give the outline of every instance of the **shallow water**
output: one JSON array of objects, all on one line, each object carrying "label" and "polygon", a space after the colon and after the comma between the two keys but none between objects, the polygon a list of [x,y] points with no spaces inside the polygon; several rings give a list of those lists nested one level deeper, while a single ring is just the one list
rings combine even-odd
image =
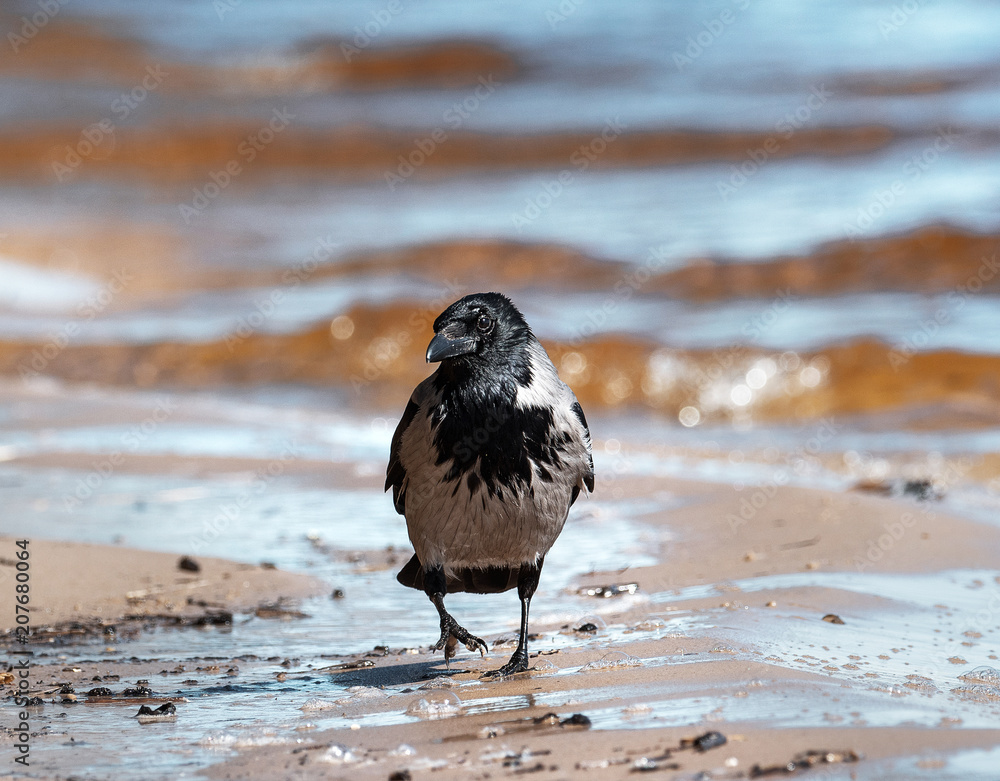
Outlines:
[{"label": "shallow water", "polygon": [[[871,614],[843,613],[850,630],[815,620],[807,623],[786,609],[700,609],[691,615],[657,612],[659,605],[691,599],[714,592],[710,586],[649,598],[650,615],[662,616],[662,627],[642,634],[658,640],[668,655],[633,660],[641,669],[664,669],[654,685],[642,684],[643,708],[585,707],[596,729],[643,729],[718,722],[773,724],[779,726],[940,726],[946,722],[953,729],[992,728],[999,714],[997,701],[965,695],[960,676],[970,672],[974,662],[957,665],[944,662],[960,631],[978,625],[986,633],[975,658],[985,658],[993,625],[988,627],[965,621],[988,602],[991,586],[975,588],[976,576],[995,573],[948,573],[939,576],[870,576],[859,580],[837,573],[808,573],[731,584],[742,591],[725,595],[749,601],[757,589],[781,599],[782,588],[822,588],[828,605],[839,589],[875,594],[884,598]],[[329,577],[348,593],[343,601],[315,600],[302,606],[313,618],[290,622],[238,619],[231,629],[154,631],[129,642],[118,642],[114,654],[99,648],[62,648],[44,655],[83,665],[96,656],[104,659],[137,658],[171,668],[183,664],[187,673],[153,677],[154,692],[182,697],[177,723],[125,729],[118,738],[108,733],[108,718],[131,707],[46,704],[34,723],[74,735],[75,744],[52,747],[54,751],[71,751],[83,775],[144,766],[154,779],[219,761],[231,749],[306,740],[311,730],[396,725],[427,717],[412,709],[420,698],[433,697],[444,672],[438,655],[412,657],[430,679],[426,684],[412,683],[414,672],[380,690],[360,685],[364,673],[331,674],[318,670],[335,660],[323,652],[342,657],[343,639],[330,646],[322,642],[347,626],[362,630],[387,621],[405,627],[408,613],[419,619],[420,606],[394,613],[378,598],[379,583],[392,580],[386,571],[373,578],[349,572],[332,573],[325,564],[299,568]],[[536,674],[568,676],[579,688],[524,694],[477,697],[478,681],[444,682],[461,714],[494,714],[498,724],[508,717],[504,713],[532,706],[552,709],[632,697],[637,691],[635,684],[604,686],[598,693],[579,666],[567,668],[559,655],[538,657]],[[729,662],[733,658],[816,673],[826,679],[793,684],[756,678],[733,684],[708,686],[696,692],[679,668]],[[538,622],[593,611],[594,602],[550,591],[540,592]],[[721,639],[724,652],[682,655],[673,652],[671,637]],[[630,627],[608,626],[591,643],[621,657],[614,649]],[[534,645],[548,650],[580,644],[580,638],[548,633]],[[456,608],[471,624],[490,629],[488,614],[476,614],[473,601]],[[340,613],[365,589],[366,621]],[[165,742],[134,745],[133,729],[155,732]],[[920,596],[924,592],[948,606],[930,611]],[[215,673],[198,673],[195,667],[213,662],[222,669]],[[422,638],[420,621],[409,618],[410,634]],[[386,697],[411,692],[386,710]],[[197,678],[198,686],[178,685],[182,677]],[[239,674],[224,674],[229,663],[239,665]],[[288,680],[277,682],[275,674],[287,671]],[[907,638],[894,648],[890,637]],[[456,667],[469,666],[464,653]],[[290,668],[280,665],[282,659],[294,659]],[[362,650],[368,641],[352,638]],[[87,750],[92,740],[102,751]]]},{"label": "shallow water", "polygon": [[[48,650],[37,662],[86,665],[88,660],[138,659],[168,671],[184,664],[185,673],[151,676],[154,692],[186,697],[176,722],[108,732],[108,717],[126,719],[123,706],[45,705],[34,723],[75,737],[51,750],[74,756],[83,775],[99,776],[111,766],[143,768],[155,778],[193,771],[244,746],[306,739],[312,730],[402,724],[424,717],[407,709],[426,694],[419,679],[444,674],[440,654],[419,653],[436,635],[436,617],[423,595],[400,587],[393,576],[407,550],[405,527],[379,486],[391,425],[385,418],[343,414],[312,391],[220,400],[218,395],[92,391],[64,426],[33,432],[30,421],[66,408],[67,398],[56,388],[9,407],[0,493],[11,516],[29,520],[33,535],[274,564],[318,576],[345,597],[322,596],[302,603],[306,618],[286,622],[239,615],[231,628],[159,629],[128,637]],[[563,677],[574,685],[535,695],[478,696],[478,681],[455,682],[451,689],[466,714],[494,714],[498,723],[523,707],[570,708],[575,701],[596,702],[585,710],[597,729],[634,729],[725,721],[795,726],[840,724],[950,726],[957,729],[989,728],[998,718],[997,703],[958,678],[978,666],[997,663],[995,572],[963,570],[908,575],[806,572],[598,600],[574,594],[572,587],[585,572],[653,564],[667,535],[643,524],[643,515],[678,506],[679,498],[661,491],[641,501],[593,497],[580,503],[550,556],[532,609],[534,626],[599,625],[593,638],[550,630],[535,642],[537,675]],[[644,422],[596,417],[598,472],[612,476],[672,475],[750,484],[774,474],[775,465],[743,457],[762,433],[717,430],[716,457],[685,451],[680,427]],[[621,649],[635,639],[654,642],[663,651],[622,670],[663,670],[655,685],[643,684],[643,709],[601,703],[635,694],[635,683],[595,691],[586,671],[553,653],[591,645],[620,665]],[[182,411],[135,444],[128,462],[69,508],[65,501],[92,472],[60,464],[60,459],[84,457],[95,462],[121,445],[151,406],[165,401]],[[728,663],[734,659],[813,676],[807,686],[751,678],[743,686],[713,685],[694,692],[679,667]],[[481,635],[514,635],[517,601],[511,594],[483,597],[452,595],[448,606]],[[414,650],[412,668],[383,690],[372,689],[364,672],[323,673],[320,668],[362,656],[378,645]],[[206,534],[206,523],[246,490],[257,469],[280,462],[284,469],[223,535]],[[796,484],[847,488],[849,475],[819,463],[795,476]],[[772,462],[786,463],[782,448],[795,446],[802,437],[776,429],[770,436]],[[642,629],[603,620],[628,607],[648,617]],[[711,639],[718,652],[679,653],[677,640]],[[380,554],[389,544],[400,550],[400,562],[385,569]],[[327,486],[310,465],[320,463],[341,474]],[[54,460],[52,466],[18,466],[20,455]],[[134,729],[163,738],[136,749]],[[843,628],[816,619],[825,610],[843,615]],[[478,659],[463,652],[455,669],[477,669]],[[708,598],[727,604],[689,609],[687,603]],[[675,437],[676,455],[663,455],[660,444]],[[960,492],[946,499],[955,511],[965,508]],[[211,466],[238,457],[239,471]],[[386,698],[407,689],[415,690],[387,706]],[[850,446],[865,446],[864,434],[854,433]],[[217,673],[196,672],[208,664],[220,665]],[[890,461],[910,451],[882,452]],[[184,474],[198,463],[199,477]],[[342,487],[347,474],[358,486]],[[795,605],[782,598],[794,589]]]},{"label": "shallow water", "polygon": [[[156,45],[157,54],[197,61],[248,61],[266,51],[277,66],[305,39],[353,40],[367,25],[377,47],[455,38],[490,39],[527,60],[531,68],[468,120],[473,127],[518,130],[599,125],[610,107],[635,125],[740,126],[772,127],[777,117],[798,108],[811,85],[821,82],[854,84],[829,105],[829,122],[865,121],[919,124],[947,120],[996,126],[996,84],[983,77],[997,60],[997,10],[966,0],[951,0],[894,16],[894,7],[859,2],[822,3],[803,10],[775,2],[718,2],[703,4],[640,2],[624,8],[608,1],[574,5],[568,14],[556,4],[540,6],[532,2],[470,3],[459,14],[444,0],[400,13],[381,25],[373,19],[385,6],[360,0],[332,3],[293,2],[278,9],[263,0],[245,0],[220,17],[213,7],[160,0],[138,7],[123,0],[84,0],[73,6],[76,14],[110,23]],[[454,100],[454,95],[432,90],[405,96],[318,95],[311,99],[311,122],[376,120],[414,126],[433,124]],[[916,83],[950,75],[958,83],[949,89],[864,93],[888,74],[900,81],[913,72]],[[702,46],[688,49],[728,9],[734,20]],[[592,57],[597,46],[605,54],[599,66]],[[676,58],[696,52],[689,64]]]}]

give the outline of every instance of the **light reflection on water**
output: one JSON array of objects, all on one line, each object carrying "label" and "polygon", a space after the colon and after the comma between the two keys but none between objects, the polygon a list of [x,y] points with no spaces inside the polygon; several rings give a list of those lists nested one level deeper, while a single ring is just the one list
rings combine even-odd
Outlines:
[{"label": "light reflection on water", "polygon": [[[945,717],[961,719],[962,728],[988,727],[996,721],[993,709],[949,694],[963,668],[943,663],[947,643],[961,632],[989,596],[993,572],[965,571],[932,575],[883,575],[807,572],[727,583],[726,599],[751,603],[753,594],[764,591],[780,599],[782,590],[853,592],[885,601],[874,613],[845,613],[850,633],[821,621],[797,622],[795,609],[771,609],[764,621],[759,612],[715,608],[657,613],[658,608],[721,594],[713,584],[636,597],[632,603],[663,619],[662,626],[645,638],[668,640],[670,634],[727,638],[739,648],[735,657],[725,654],[672,655],[642,659],[642,669],[665,669],[656,686],[642,685],[644,709],[631,711],[600,702],[635,696],[635,687],[609,685],[586,712],[598,729],[637,729],[723,721],[758,722],[787,726],[822,726],[847,717],[835,703],[845,681],[856,682],[863,671],[878,670],[878,678],[853,687],[849,706],[868,726],[936,725]],[[308,671],[329,664],[329,657],[362,653],[377,644],[404,646],[430,641],[436,621],[423,595],[400,588],[389,571],[362,573],[322,555],[302,536],[315,518],[300,519],[284,501],[296,492],[277,491],[272,497],[283,519],[296,519],[275,538],[263,523],[249,523],[238,550],[263,553],[283,566],[309,571],[346,591],[345,599],[316,598],[302,605],[312,617],[290,623],[238,617],[232,629],[157,630],[117,644],[118,655],[163,661],[164,668],[185,661],[191,670],[199,658],[248,656],[235,679],[222,676],[212,685],[199,673],[200,687],[177,686],[178,677],[154,679],[154,690],[188,697],[177,723],[161,727],[170,747],[149,762],[150,772],[170,773],[197,766],[238,742],[247,745],[300,740],[309,735],[295,730],[308,722],[318,728],[390,725],[411,721],[404,704],[394,708],[352,699],[348,689],[366,678],[363,673],[322,674]],[[593,563],[614,564],[622,549],[609,549],[596,512],[587,512],[567,529],[550,558],[536,604],[539,623],[622,609],[624,602],[587,600],[559,591],[559,584],[579,574],[581,550],[588,556],[607,555]],[[728,685],[689,695],[681,667],[740,659],[759,662],[826,675],[830,683],[813,682],[824,695],[804,702],[793,687],[751,681],[740,690]],[[554,669],[539,674],[579,679],[583,688],[542,692],[527,703],[522,695],[476,698],[477,681],[459,682],[455,689],[469,714],[505,714],[525,707],[568,708],[576,701],[595,701],[592,683],[578,667],[564,667],[558,654],[537,658],[557,663]],[[466,596],[451,607],[484,634],[513,629],[516,601],[510,599],[508,620],[498,622],[497,599]],[[77,741],[100,738],[105,749],[114,754],[114,738],[107,736],[107,709],[77,705],[67,711]],[[381,495],[315,493],[325,506],[377,507]],[[610,649],[633,638],[625,626],[611,625],[590,643]],[[415,668],[403,680],[441,672],[440,656],[414,655]],[[552,650],[579,646],[581,638],[555,633],[536,641],[535,648]],[[628,546],[642,534],[625,515],[613,518],[621,544]],[[301,705],[315,697],[330,700],[347,697],[344,707],[304,713]],[[821,662],[845,663],[847,653],[859,657],[857,671],[827,670]],[[101,654],[97,646],[59,650],[71,659]],[[156,523],[129,539],[154,548]],[[286,682],[274,679],[284,658],[295,659]],[[891,637],[908,638],[902,654],[890,653]],[[905,689],[913,673],[928,678],[919,688]],[[413,683],[390,684],[385,692],[400,694]],[[463,653],[458,668],[479,664]],[[123,478],[129,490],[147,478]],[[379,548],[386,538],[370,537],[367,544]],[[946,611],[927,608],[933,602],[946,604]],[[89,769],[96,773],[103,767],[97,760]],[[145,762],[140,751],[129,759]]]},{"label": "light reflection on water", "polygon": [[[579,315],[599,309],[605,298],[605,293],[566,293],[554,298],[550,294],[525,291],[516,298],[540,338],[572,342],[582,335],[628,333],[679,349],[710,349],[719,345],[736,345],[745,340],[747,325],[766,311],[768,305],[758,300],[727,301],[724,307],[642,297],[617,304],[613,314],[601,318],[599,325]],[[762,332],[756,347],[765,350],[816,350],[832,343],[871,336],[897,344],[936,311],[946,311],[950,304],[945,297],[882,293],[813,299],[798,298]],[[176,310],[130,312],[81,324],[74,344],[156,343],[165,341],[206,342],[222,340],[236,331],[246,314],[247,300],[266,299],[269,289],[242,291],[191,300]],[[280,314],[266,319],[259,330],[265,333],[290,333],[303,331],[340,314],[355,304],[383,302],[391,294],[380,289],[377,302],[364,295],[365,284],[356,290],[337,282],[288,294]],[[969,300],[934,331],[934,348],[990,354],[1000,338],[1000,308],[997,297],[983,294]],[[66,315],[27,315],[22,312],[0,313],[0,330],[9,338],[37,338],[39,334],[58,332]],[[395,287],[412,295],[419,290],[428,301],[438,295],[436,287],[399,282]],[[859,309],[873,312],[865,320],[854,317]]]},{"label": "light reflection on water", "polygon": [[[989,727],[997,718],[990,706],[949,695],[964,668],[942,662],[948,640],[965,630],[964,617],[975,616],[992,591],[974,583],[992,583],[992,571],[906,576],[808,572],[729,583],[724,598],[749,604],[760,591],[779,596],[785,590],[857,593],[885,601],[875,612],[846,614],[850,634],[821,621],[796,621],[796,611],[780,607],[767,612],[715,608],[658,612],[664,608],[721,594],[713,585],[612,600],[587,600],[559,590],[582,572],[581,561],[613,570],[623,559],[634,563],[643,528],[621,509],[593,502],[567,529],[550,556],[536,602],[536,622],[546,625],[619,610],[629,604],[663,620],[658,629],[641,637],[670,647],[669,635],[721,638],[741,649],[732,654],[671,655],[643,659],[641,670],[664,669],[656,685],[642,684],[644,708],[638,711],[600,703],[635,696],[635,686],[610,684],[596,696],[587,673],[561,662],[559,654],[537,657],[556,666],[539,674],[579,681],[579,688],[538,693],[528,703],[521,694],[477,698],[478,681],[458,682],[454,688],[469,714],[496,714],[497,722],[526,706],[570,709],[575,701],[597,702],[585,710],[597,729],[638,729],[722,721],[758,722],[786,726],[825,726],[833,719],[854,719],[835,704],[845,682],[853,682],[850,707],[870,727],[912,723],[933,727],[945,717],[961,719],[962,728]],[[437,622],[423,595],[399,587],[389,570],[367,573],[323,555],[303,536],[335,508],[343,519],[367,511],[367,536],[344,537],[345,548],[376,549],[401,535],[402,522],[380,505],[386,498],[375,492],[343,492],[276,486],[266,498],[274,513],[249,520],[240,534],[208,551],[256,560],[265,556],[282,566],[309,572],[346,591],[345,599],[315,598],[302,604],[310,618],[288,622],[238,617],[232,629],[156,630],[116,644],[117,655],[160,661],[166,669],[182,661],[191,671],[201,657],[239,658],[240,675],[214,680],[190,671],[200,686],[179,685],[180,676],[155,677],[153,690],[188,697],[176,724],[156,726],[167,747],[154,757],[133,750],[127,759],[164,776],[199,767],[237,746],[309,739],[299,728],[310,723],[317,729],[402,724],[417,718],[406,713],[407,697],[386,709],[384,701],[353,698],[348,689],[367,679],[364,673],[327,674],[309,671],[331,663],[331,657],[359,655],[379,644],[402,647],[430,642]],[[691,694],[682,669],[687,665],[725,662],[734,658],[825,675],[829,682],[814,682],[823,696],[804,702],[795,686],[750,682],[740,689],[730,684]],[[451,608],[480,633],[510,632],[515,626],[516,600],[455,594]],[[116,526],[113,507],[129,508],[127,501],[97,505],[107,525],[77,524],[77,538],[88,538],[88,531],[128,530],[130,544],[171,550],[173,542],[161,536],[162,521],[136,528],[127,511]],[[84,706],[64,708],[77,741],[100,741],[104,754],[115,755],[116,739],[107,732],[109,713],[126,719],[121,710]],[[386,694],[401,694],[422,677],[443,673],[440,655],[417,654],[402,683],[388,684]],[[145,485],[181,492],[183,485],[164,488],[162,478],[123,475],[108,482],[108,494],[143,495]],[[611,625],[587,643],[610,650],[637,637],[626,626]],[[210,497],[192,492],[169,522],[174,532],[199,514],[194,509]],[[574,648],[582,643],[578,636],[550,632],[534,643],[536,649]],[[57,650],[69,659],[106,656],[94,645]],[[300,710],[312,698],[346,701],[328,712]],[[820,662],[845,663],[847,653],[860,657],[858,671],[826,670]],[[889,637],[907,637],[906,648],[898,656],[887,649]],[[909,674],[925,675],[930,683],[919,689],[906,689]],[[88,752],[89,773],[105,770],[100,759]],[[857,685],[864,670],[878,670],[879,678]],[[457,669],[481,664],[463,652]],[[62,708],[47,705],[40,723]],[[947,611],[926,608],[933,603],[946,603]],[[607,535],[601,525],[613,523],[615,535]],[[500,599],[507,603],[507,616],[496,608]],[[289,669],[278,664],[286,657],[295,660]],[[274,677],[282,670],[290,674],[282,683]],[[648,501],[631,508],[649,511]]]},{"label": "light reflection on water", "polygon": [[[47,512],[34,512],[33,536],[105,543],[119,542],[135,548],[220,557],[253,563],[268,561],[280,567],[316,575],[347,594],[345,600],[316,599],[302,608],[314,618],[286,625],[253,621],[215,647],[211,633],[201,639],[210,645],[197,653],[261,653],[261,646],[286,655],[313,655],[317,636],[341,638],[325,652],[341,654],[364,652],[379,644],[409,645],[427,642],[436,625],[433,610],[422,593],[400,587],[393,576],[409,556],[405,525],[381,491],[305,488],[293,477],[276,478],[260,496],[243,505],[238,519],[213,527],[224,507],[235,505],[250,484],[247,476],[210,481],[123,474],[110,477],[70,514],[55,500]],[[658,547],[634,515],[650,510],[649,503],[611,504],[593,501],[580,504],[547,559],[540,592],[535,601],[536,615],[581,613],[578,601],[563,605],[558,593],[582,572],[653,564]],[[498,632],[517,625],[516,599],[512,594],[484,597],[461,594],[451,596],[451,606],[484,632]],[[28,508],[39,494],[52,494],[53,483],[72,489],[80,474],[64,470],[7,470],[7,476],[17,489],[8,506],[15,513]],[[389,545],[400,551],[396,565],[372,573],[345,560],[348,552],[383,551]],[[130,646],[134,654],[150,654],[142,637]],[[507,601],[510,614],[497,612],[496,601]],[[360,627],[344,637],[344,626]],[[332,548],[329,557],[316,544]]]},{"label": "light reflection on water", "polygon": [[[300,605],[310,617],[288,622],[236,615],[232,628],[156,629],[117,642],[107,651],[108,638],[44,653],[71,660],[130,658],[158,662],[167,670],[184,663],[187,674],[152,678],[154,692],[186,697],[176,723],[152,727],[167,742],[152,749],[132,747],[133,730],[108,731],[108,718],[133,716],[131,706],[45,706],[35,724],[71,727],[77,747],[99,742],[103,751],[74,754],[83,773],[105,773],[112,766],[142,767],[153,779],[199,767],[234,746],[299,740],[297,729],[307,722],[319,729],[356,722],[367,726],[404,722],[414,718],[394,711],[343,720],[341,706],[328,712],[300,710],[307,700],[348,698],[358,674],[336,675],[309,672],[341,657],[353,658],[382,644],[396,648],[427,644],[437,637],[437,617],[423,594],[398,586],[393,569],[367,572],[323,554],[305,537],[320,528],[326,541],[343,550],[376,550],[391,544],[406,546],[405,528],[380,492],[303,490],[300,486],[274,485],[259,508],[250,506],[237,531],[204,544],[201,553],[251,561],[269,560],[281,567],[307,572],[344,591],[344,598],[317,597]],[[155,476],[122,475],[112,478],[71,522],[53,515],[35,527],[35,536],[105,542],[120,533],[131,547],[173,551],[227,497],[223,485],[199,493],[205,482],[168,480]],[[595,568],[614,569],[631,562],[652,563],[652,556],[640,552],[643,529],[620,507],[611,508],[595,503],[570,524],[547,559],[541,587],[534,601],[536,622],[573,621],[616,607],[566,593],[563,589],[581,570],[582,561]],[[448,607],[485,637],[517,628],[517,602],[513,594],[494,596],[452,595]],[[236,663],[241,668],[238,677],[219,675],[216,683],[194,669],[208,657]],[[441,653],[413,655],[416,670],[402,678],[408,681],[441,672]],[[22,491],[32,493],[40,477],[35,471],[9,473]],[[559,648],[578,642],[577,638],[555,634],[534,642],[536,648]],[[147,500],[157,494],[178,496],[178,501],[148,501],[137,525],[135,503],[139,496]],[[199,686],[177,685],[185,675],[199,680]],[[54,713],[65,709],[67,722],[56,720]],[[289,672],[285,682],[275,680],[279,672]],[[614,525],[614,537],[605,534],[606,525]],[[285,658],[294,660],[290,668],[279,665]],[[72,750],[63,743],[54,752]]]}]

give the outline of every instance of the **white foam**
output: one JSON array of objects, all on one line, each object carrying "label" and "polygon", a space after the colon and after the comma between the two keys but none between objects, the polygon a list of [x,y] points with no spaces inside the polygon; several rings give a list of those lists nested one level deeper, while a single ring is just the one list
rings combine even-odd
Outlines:
[{"label": "white foam", "polygon": [[279,735],[272,730],[264,728],[253,728],[241,731],[218,731],[207,734],[198,741],[199,745],[210,748],[227,749],[248,748],[253,747],[275,745],[283,745],[298,742],[287,737]]},{"label": "white foam", "polygon": [[347,764],[359,762],[361,758],[349,748],[341,744],[332,744],[321,754],[316,759],[316,761],[331,764]]},{"label": "white foam", "polygon": [[305,712],[309,712],[331,710],[337,709],[339,706],[338,702],[319,698],[313,698],[306,701],[299,709]]},{"label": "white foam", "polygon": [[458,715],[463,712],[464,708],[459,697],[451,691],[442,689],[428,692],[426,696],[418,698],[411,702],[406,711],[407,715],[430,720],[446,718]]},{"label": "white foam", "polygon": [[600,659],[588,663],[582,666],[580,670],[582,672],[600,671],[621,668],[642,666],[643,661],[624,652],[616,652],[610,652]]}]

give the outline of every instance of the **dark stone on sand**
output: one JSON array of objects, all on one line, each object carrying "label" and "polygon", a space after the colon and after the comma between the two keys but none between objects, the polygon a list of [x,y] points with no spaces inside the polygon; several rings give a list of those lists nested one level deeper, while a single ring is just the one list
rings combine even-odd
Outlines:
[{"label": "dark stone on sand", "polygon": [[718,731],[710,731],[696,738],[692,741],[692,745],[698,752],[703,752],[727,744],[727,737]]},{"label": "dark stone on sand", "polygon": [[200,572],[201,567],[195,560],[188,556],[182,556],[178,562],[178,569],[190,572]]},{"label": "dark stone on sand", "polygon": [[940,499],[941,497],[936,491],[931,480],[926,479],[906,480],[902,488],[903,495],[913,497],[919,501],[923,501]]},{"label": "dark stone on sand", "polygon": [[233,614],[228,611],[221,611],[217,612],[210,612],[196,618],[191,621],[191,626],[228,626],[232,625],[233,619]]},{"label": "dark stone on sand", "polygon": [[575,631],[583,633],[594,633],[598,631],[598,627],[592,622],[588,622],[581,625]]},{"label": "dark stone on sand", "polygon": [[585,715],[580,713],[576,713],[567,718],[560,721],[559,725],[564,727],[569,726],[590,727],[592,723],[590,719]]},{"label": "dark stone on sand", "polygon": [[270,602],[260,604],[255,610],[255,615],[260,618],[267,619],[275,619],[310,618],[308,614],[283,605],[279,602]]},{"label": "dark stone on sand", "polygon": [[784,764],[765,767],[756,764],[749,770],[749,778],[753,779],[771,776],[787,775],[812,768],[822,764],[853,763],[859,761],[863,758],[861,754],[852,750],[839,750],[835,751],[823,750],[809,750],[795,755],[791,760]]},{"label": "dark stone on sand", "polygon": [[140,722],[149,721],[162,721],[173,720],[176,715],[176,706],[172,703],[167,701],[154,710],[146,705],[141,705],[139,711],[135,716]]}]

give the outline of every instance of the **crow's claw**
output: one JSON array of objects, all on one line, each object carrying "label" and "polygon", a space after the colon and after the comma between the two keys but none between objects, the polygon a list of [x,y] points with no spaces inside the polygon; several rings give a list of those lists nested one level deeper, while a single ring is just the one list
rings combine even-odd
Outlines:
[{"label": "crow's claw", "polygon": [[479,650],[482,656],[489,650],[484,640],[473,635],[459,625],[450,615],[446,614],[441,617],[441,636],[432,649],[437,650],[445,649],[446,661],[454,656],[457,642],[461,642],[470,651]]},{"label": "crow's claw", "polygon": [[516,673],[528,670],[528,655],[519,648],[514,653],[508,662],[499,669],[485,672],[479,677],[484,678],[502,678],[510,676]]}]

